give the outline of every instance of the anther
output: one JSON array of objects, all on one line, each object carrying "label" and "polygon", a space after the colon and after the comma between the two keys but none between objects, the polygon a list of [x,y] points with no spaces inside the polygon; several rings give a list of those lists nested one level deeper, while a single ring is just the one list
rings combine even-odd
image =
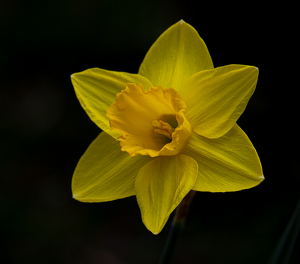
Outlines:
[{"label": "anther", "polygon": [[160,120],[161,121],[156,120],[155,119],[152,123],[153,126],[158,128],[159,129],[154,129],[154,132],[161,134],[169,138],[170,139],[172,139],[172,134],[174,131],[174,129],[167,123]]}]

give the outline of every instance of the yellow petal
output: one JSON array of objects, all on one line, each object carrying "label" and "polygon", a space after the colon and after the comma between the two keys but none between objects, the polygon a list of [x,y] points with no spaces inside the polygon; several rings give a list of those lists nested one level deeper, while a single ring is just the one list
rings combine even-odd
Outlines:
[{"label": "yellow petal", "polygon": [[116,138],[121,135],[116,131],[111,131],[109,125],[109,121],[106,115],[106,112],[109,107],[115,100],[116,94],[125,88],[127,83],[134,83],[138,84],[140,83],[147,89],[152,86],[148,80],[142,76],[136,74],[132,74],[121,72],[117,72],[109,71],[97,68],[93,68],[77,73],[73,74],[71,79],[77,96],[82,106],[94,123],[107,133]]},{"label": "yellow petal", "polygon": [[191,137],[184,150],[182,153],[188,155],[197,161],[198,165],[198,177],[193,189],[197,191],[220,192],[236,191],[251,188],[259,184],[264,178],[260,161],[255,149],[247,136],[237,124],[230,131],[223,136],[217,139],[210,139],[200,136],[195,133]]},{"label": "yellow petal", "polygon": [[152,46],[146,55],[139,69],[139,73],[151,81],[154,86],[158,86],[160,85],[166,88],[172,87],[180,92],[183,85],[190,76],[200,71],[213,68],[213,64],[207,48],[204,42],[193,27],[181,20],[181,21],[173,25],[162,34]]},{"label": "yellow petal", "polygon": [[196,180],[197,174],[197,162],[188,156],[179,154],[179,155],[168,157],[159,157],[146,164],[139,172],[135,184],[137,200],[141,211],[143,223],[152,233],[157,234],[161,231],[172,212],[192,188]]},{"label": "yellow petal", "polygon": [[97,202],[110,201],[135,195],[135,190],[134,185],[139,169],[152,159],[147,156],[142,156],[130,157],[127,152],[122,152],[120,149],[119,143],[103,131],[92,143],[81,158],[74,173],[72,181],[72,191],[74,199],[84,202]]},{"label": "yellow petal", "polygon": [[210,70],[199,72],[188,79],[181,94],[184,101],[186,102],[187,108],[185,113],[187,118],[195,132],[203,136],[210,138],[217,138],[229,131],[243,112],[249,100],[255,89],[258,76],[258,69],[252,66],[236,65],[230,65]]}]

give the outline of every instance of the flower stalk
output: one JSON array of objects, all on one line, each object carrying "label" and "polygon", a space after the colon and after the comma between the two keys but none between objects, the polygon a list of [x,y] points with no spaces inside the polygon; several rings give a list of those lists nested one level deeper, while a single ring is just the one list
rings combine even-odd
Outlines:
[{"label": "flower stalk", "polygon": [[191,190],[185,197],[179,205],[176,210],[166,243],[162,254],[160,259],[159,264],[168,264],[172,263],[176,247],[178,243],[180,235],[183,229],[184,225],[189,209],[191,203],[196,193],[196,191]]}]

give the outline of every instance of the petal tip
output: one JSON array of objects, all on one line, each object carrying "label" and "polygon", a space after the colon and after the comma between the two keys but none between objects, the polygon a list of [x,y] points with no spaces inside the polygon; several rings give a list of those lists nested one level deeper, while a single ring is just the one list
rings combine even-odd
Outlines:
[{"label": "petal tip", "polygon": [[71,197],[74,199],[78,198],[77,197],[77,194],[76,194]]},{"label": "petal tip", "polygon": [[184,21],[182,18],[179,22],[181,26],[184,22]]},{"label": "petal tip", "polygon": [[264,176],[259,176],[260,181],[263,182],[261,181],[265,180]]}]

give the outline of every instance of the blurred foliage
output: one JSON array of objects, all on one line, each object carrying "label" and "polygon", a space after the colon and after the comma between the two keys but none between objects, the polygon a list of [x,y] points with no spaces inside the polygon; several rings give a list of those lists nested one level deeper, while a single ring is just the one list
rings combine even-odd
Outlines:
[{"label": "blurred foliage", "polygon": [[[194,26],[206,43],[216,67],[235,63],[259,66],[260,74],[257,89],[244,113],[238,122],[251,139],[261,158],[266,180],[258,187],[240,192],[219,194],[198,193],[192,205],[174,263],[216,263],[220,264],[253,263],[267,263],[299,199],[299,157],[296,138],[295,115],[298,111],[295,99],[295,87],[288,69],[293,56],[293,43],[276,15],[280,10],[284,15],[284,7],[276,7],[278,12],[270,12],[269,7],[258,2],[241,2],[239,6],[227,2],[219,5],[214,2],[201,4],[188,0],[184,1],[90,0],[70,0],[30,1],[13,0],[0,2],[0,75],[1,79],[0,98],[1,135],[0,139],[1,201],[1,237],[4,242],[2,257],[5,263],[93,263],[115,264],[156,263],[162,250],[170,222],[159,236],[154,236],[143,226],[135,197],[107,203],[93,204],[79,203],[71,198],[70,182],[77,162],[88,146],[100,131],[87,116],[76,99],[70,80],[70,74],[93,67],[136,73],[148,49],[161,33],[181,18]],[[299,263],[300,257],[298,250],[294,250],[290,263]],[[289,16],[284,22],[293,30],[293,22]],[[299,237],[294,248],[300,248]]]}]

